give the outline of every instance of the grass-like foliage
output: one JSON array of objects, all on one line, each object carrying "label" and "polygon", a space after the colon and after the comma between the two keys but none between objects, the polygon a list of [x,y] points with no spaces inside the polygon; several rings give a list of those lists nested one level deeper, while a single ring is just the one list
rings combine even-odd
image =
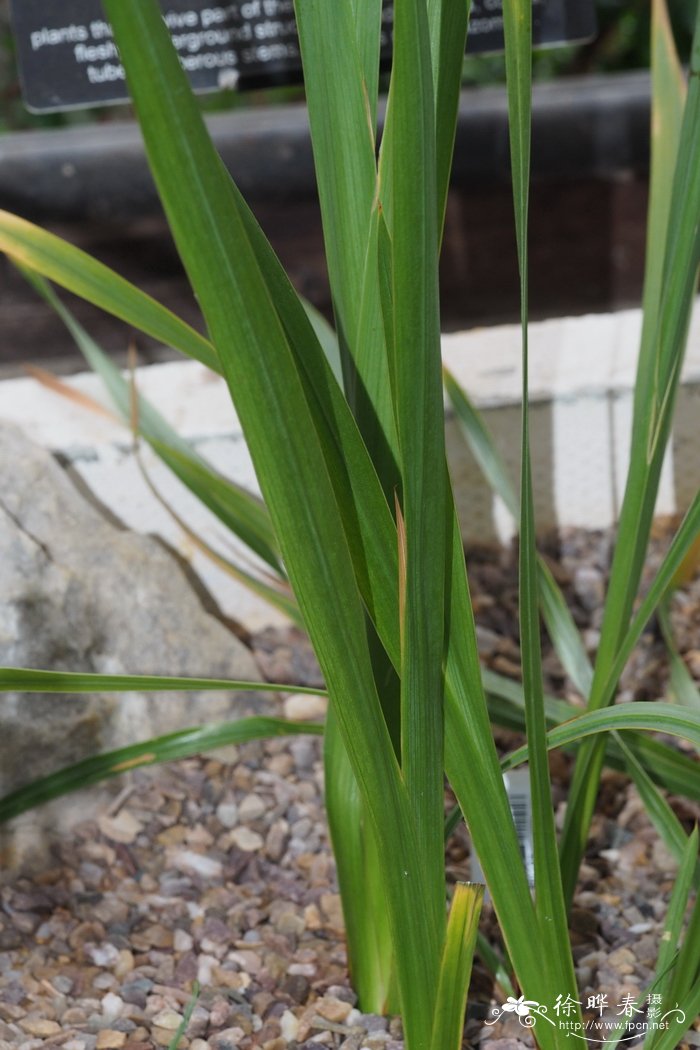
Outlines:
[{"label": "grass-like foliage", "polygon": [[[324,735],[328,812],[346,920],[352,974],[364,1009],[401,1011],[408,1050],[459,1050],[482,889],[458,885],[448,915],[444,866],[444,777],[448,777],[481,863],[502,934],[507,971],[487,944],[480,950],[508,988],[533,1003],[579,1002],[566,920],[604,761],[630,772],[660,833],[682,864],[656,978],[692,1022],[700,1004],[700,944],[697,905],[683,939],[683,914],[698,877],[697,836],[688,837],[666,802],[663,788],[700,798],[697,764],[648,731],[700,741],[698,705],[613,704],[620,674],[651,613],[667,599],[700,528],[700,498],[694,502],[644,602],[636,606],[700,261],[700,7],[687,98],[662,0],[654,1],[654,154],[644,328],[636,392],[630,468],[599,651],[592,666],[555,582],[536,555],[527,409],[528,229],[532,14],[530,0],[504,0],[514,206],[522,293],[523,369],[522,470],[516,491],[480,418],[449,375],[446,386],[482,468],[520,523],[522,688],[481,672],[461,538],[445,461],[438,269],[468,16],[467,0],[395,0],[394,57],[383,135],[377,129],[381,0],[295,0],[335,317],[335,334],[298,298],[254,218],[215,152],[154,0],[105,0],[165,212],[206,323],[207,338],[85,254],[14,216],[0,215],[0,246],[56,307],[91,364],[102,374],[118,410],[178,476],[254,552],[265,574],[229,567],[306,627],[323,671],[330,703]],[[224,375],[246,436],[264,501],[259,501],[215,473],[130,387],[56,297],[50,279]],[[88,760],[0,801],[0,817],[133,765],[175,757],[226,741],[304,729],[258,718],[220,727],[208,726]],[[0,672],[0,688],[17,691],[69,691],[174,688],[168,680],[74,676],[9,669]],[[528,759],[533,802],[534,890],[528,884],[502,771]],[[540,651],[541,614],[568,674],[589,705],[586,713],[544,695]],[[563,835],[556,836],[547,751],[560,746],[576,749],[577,761]],[[527,747],[501,761],[492,738],[491,720],[527,730]],[[546,1018],[534,1030],[542,1050],[571,1046],[570,1034]],[[227,683],[178,680],[176,688],[219,688]],[[673,1046],[666,1033],[650,1033],[649,1046]]]}]

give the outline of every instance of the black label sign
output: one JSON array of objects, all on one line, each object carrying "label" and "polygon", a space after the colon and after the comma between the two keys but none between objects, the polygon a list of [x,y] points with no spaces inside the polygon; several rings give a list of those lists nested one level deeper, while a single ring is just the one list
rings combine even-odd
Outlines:
[{"label": "black label sign", "polygon": [[[195,91],[204,92],[225,88],[240,88],[299,81],[301,65],[292,0],[238,0],[217,4],[209,0],[160,0],[164,16],[180,58]],[[108,104],[127,99],[124,71],[99,0],[11,0],[24,100],[30,110],[38,112]],[[533,41],[539,46],[585,39],[595,34],[594,0],[533,0]],[[468,53],[503,49],[502,0],[472,0]],[[385,64],[390,61],[392,9],[389,0],[384,5],[382,54]]]}]

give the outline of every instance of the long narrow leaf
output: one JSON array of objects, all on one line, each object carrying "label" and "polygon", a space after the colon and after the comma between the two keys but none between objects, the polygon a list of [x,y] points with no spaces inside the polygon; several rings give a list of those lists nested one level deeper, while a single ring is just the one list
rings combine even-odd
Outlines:
[{"label": "long narrow leaf", "polygon": [[327,696],[326,691],[309,687],[253,681],[186,677],[174,677],[146,675],[116,675],[89,673],[79,673],[9,667],[0,668],[0,692],[49,693],[91,693],[177,691],[231,691],[235,690],[298,693],[321,696]]},{"label": "long narrow leaf", "polygon": [[[659,213],[651,218],[655,251],[661,252],[660,230],[667,226],[656,314],[652,328],[647,329],[651,342],[642,354],[637,382],[640,392],[635,400],[630,465],[623,503],[589,705],[592,710],[609,703],[616,685],[613,672],[639,587],[684,354],[700,259],[700,167],[696,161],[700,150],[700,5],[691,57],[689,86],[678,145],[672,187],[668,189],[669,165],[655,163],[651,174],[666,184],[652,189],[652,201]],[[571,899],[594,805],[602,759],[600,741],[583,748],[574,774],[561,845],[562,870],[567,898]],[[658,125],[661,103],[667,108],[671,127],[678,118],[678,100],[668,90],[668,64],[659,61],[659,48],[654,52],[653,84]],[[646,305],[654,315],[656,292],[652,286]],[[653,283],[659,277],[659,261],[648,272]],[[672,46],[668,33],[664,35],[666,49]],[[653,147],[663,149],[663,142],[657,138]]]},{"label": "long narrow leaf", "polygon": [[528,0],[516,0],[504,7],[504,22],[511,163],[521,294],[522,358],[523,364],[519,592],[520,631],[527,734],[529,743],[536,912],[544,948],[559,969],[562,984],[569,992],[576,989],[573,961],[567,934],[566,912],[561,880],[547,750],[539,618],[539,593],[529,428],[528,265],[528,223],[529,201],[532,71],[532,9]]},{"label": "long narrow leaf", "polygon": [[[225,525],[274,569],[281,573],[276,541],[266,509],[259,499],[213,470],[143,396],[138,396],[138,430],[175,474]],[[130,420],[132,406],[129,384],[112,360],[101,349],[61,301],[47,282],[37,274],[22,267],[25,276],[40,294],[53,308],[69,330],[88,363],[101,377],[116,407],[127,424]]]},{"label": "long narrow leaf", "polygon": [[143,130],[150,162],[178,247],[200,301],[228,381],[297,597],[329,688],[345,744],[379,844],[395,944],[405,1024],[417,1034],[417,1047],[431,1001],[432,965],[437,937],[427,911],[406,922],[415,894],[424,892],[425,880],[405,794],[376,691],[364,628],[363,611],[343,522],[299,371],[239,212],[233,209],[230,189],[155,3],[150,0],[106,0],[105,7],[113,27]]},{"label": "long narrow leaf", "polygon": [[164,344],[179,350],[216,371],[220,370],[215,351],[207,340],[166,308],[86,253],[61,239],[14,215],[0,210],[0,250],[16,261],[137,328]]},{"label": "long narrow leaf", "polygon": [[444,736],[442,712],[446,551],[446,519],[449,523],[446,483],[438,281],[438,259],[433,80],[425,0],[398,0],[394,7],[394,51],[392,82],[393,119],[385,134],[391,134],[394,160],[390,182],[393,198],[392,256],[394,349],[392,365],[402,484],[400,497],[406,533],[406,562],[401,671],[401,727],[402,771],[415,816],[419,841],[427,871],[429,897],[424,904],[441,939],[444,925],[444,869],[442,835]]},{"label": "long narrow leaf", "polygon": [[[676,978],[674,962],[679,963],[676,958],[679,948],[684,920],[698,863],[698,831],[697,826],[688,838],[682,857],[666,915],[657,963],[658,971],[664,974],[658,988],[663,1000],[668,1002],[670,989],[675,986],[682,994],[693,983],[695,976],[694,968]],[[694,944],[694,952],[698,950]]]},{"label": "long narrow leaf", "polygon": [[464,1016],[484,889],[482,885],[460,883],[456,886],[451,906],[440,972],[438,1003],[433,1031],[431,1050],[461,1050],[463,1039]]},{"label": "long narrow leaf", "polygon": [[[597,734],[619,730],[634,729],[662,733],[682,738],[700,747],[700,715],[659,702],[634,702],[586,713],[550,731],[547,736],[547,745],[549,749],[560,747]],[[501,764],[504,771],[519,765],[527,759],[529,747],[525,746],[507,756]]]},{"label": "long narrow leaf", "polygon": [[89,758],[29,784],[5,796],[0,799],[0,824],[40,804],[137,768],[193,756],[213,749],[260,739],[303,734],[320,735],[323,731],[323,726],[306,723],[295,723],[272,718],[254,717],[232,722],[210,724],[183,730]]}]

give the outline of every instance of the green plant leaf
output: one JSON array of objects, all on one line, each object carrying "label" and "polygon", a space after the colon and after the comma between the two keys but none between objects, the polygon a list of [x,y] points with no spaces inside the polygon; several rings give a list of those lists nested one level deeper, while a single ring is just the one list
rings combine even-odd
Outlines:
[{"label": "green plant leaf", "polygon": [[328,696],[325,690],[308,687],[264,682],[206,678],[135,675],[117,675],[39,670],[11,667],[0,667],[0,692],[47,693],[89,693],[179,691],[253,691],[299,693],[307,695]]},{"label": "green plant leaf", "polygon": [[482,885],[458,883],[455,888],[450,911],[440,971],[438,1001],[432,1039],[431,1050],[461,1050],[463,1039],[464,1017],[484,890]]},{"label": "green plant leaf", "polygon": [[[564,746],[592,735],[619,730],[640,729],[681,737],[700,747],[700,714],[657,702],[632,702],[585,713],[565,724],[548,732],[547,739],[549,749]],[[504,772],[527,760],[529,747],[525,746],[505,757],[501,764]]]},{"label": "green plant leaf", "polygon": [[149,0],[105,0],[106,14],[110,17],[142,128],[151,166],[179,250],[196,291],[233,396],[290,579],[322,669],[344,741],[379,847],[396,955],[404,1022],[416,1048],[427,1046],[433,1007],[438,934],[430,919],[432,909],[411,909],[417,895],[428,894],[411,812],[375,686],[364,621],[364,612],[342,516],[316,427],[316,417],[267,280],[261,269],[228,181],[208,137],[156,4]]},{"label": "green plant leaf", "polygon": [[220,370],[215,351],[207,340],[166,308],[86,253],[58,237],[10,213],[0,210],[0,249],[12,259],[130,324],[164,344],[177,349],[215,371]]},{"label": "green plant leaf", "polygon": [[436,930],[444,928],[444,871],[442,834],[444,729],[442,711],[446,550],[445,520],[447,507],[439,304],[434,100],[427,13],[424,0],[402,0],[394,7],[394,51],[391,93],[393,118],[384,135],[391,135],[394,162],[389,173],[394,215],[391,233],[393,330],[395,339],[392,367],[402,484],[400,500],[406,535],[405,596],[401,660],[401,723],[402,771],[415,816],[421,851],[428,866],[429,899],[424,902]]},{"label": "green plant leaf", "polygon": [[671,1001],[672,991],[676,992],[679,997],[687,992],[697,977],[698,954],[699,950],[697,943],[693,944],[692,951],[695,956],[694,964],[682,974],[678,969],[680,962],[679,950],[684,920],[698,865],[698,831],[697,826],[688,838],[682,856],[666,915],[657,962],[657,972],[663,974],[657,989],[665,1002]]},{"label": "green plant leaf", "polygon": [[346,925],[350,975],[363,1009],[380,1015],[400,1007],[395,998],[393,975],[393,952],[386,908],[383,900],[381,874],[377,853],[358,788],[331,710],[327,719],[324,737],[325,800]]},{"label": "green plant leaf", "polygon": [[430,31],[432,64],[434,87],[436,137],[436,170],[438,237],[441,242],[453,155],[468,23],[471,4],[470,0],[427,0]]},{"label": "green plant leaf", "polygon": [[324,727],[310,723],[295,723],[273,718],[251,717],[232,722],[205,725],[183,730],[99,755],[93,756],[26,785],[0,799],[0,824],[40,804],[119,775],[132,769],[188,757],[218,748],[260,739],[302,734],[321,735]]},{"label": "green plant leaf", "polygon": [[503,8],[505,43],[511,165],[520,279],[523,369],[519,589],[520,639],[527,734],[529,746],[536,914],[544,950],[558,968],[562,985],[568,991],[576,991],[576,980],[567,930],[566,912],[561,880],[547,750],[539,618],[539,591],[529,430],[528,265],[528,227],[531,133],[532,47],[532,8],[528,0],[515,0]]},{"label": "green plant leaf", "polygon": [[[592,711],[611,701],[616,685],[613,674],[639,587],[684,354],[700,259],[700,167],[696,162],[700,147],[700,10],[698,6],[688,89],[671,183],[669,162],[658,158],[659,149],[672,152],[679,107],[679,93],[671,88],[677,62],[669,33],[661,29],[653,53],[652,85],[657,130],[665,129],[652,143],[658,157],[651,163],[656,185],[652,187],[651,201],[656,210],[650,219],[650,243],[656,255],[646,271],[651,283],[644,306],[651,311],[638,370],[629,467],[589,703]],[[602,757],[600,741],[582,748],[574,774],[561,843],[561,863],[566,896],[571,899],[597,793]],[[656,16],[663,10],[657,3]]]},{"label": "green plant leaf", "polygon": [[199,982],[195,980],[192,986],[192,992],[191,997],[186,1006],[184,1011],[183,1018],[174,1035],[168,1047],[168,1050],[178,1050],[179,1044],[181,1040],[184,1036],[191,1019],[193,1012],[199,998],[200,988]]},{"label": "green plant leaf", "polygon": [[[700,802],[700,766],[696,760],[664,742],[649,738],[645,734],[625,734],[628,749],[633,753],[653,782],[668,791]],[[488,670],[483,670],[484,686],[487,692],[490,717],[495,724],[521,732],[525,732],[524,707],[524,698],[520,684]],[[545,694],[545,713],[548,729],[580,715],[582,709]],[[605,760],[610,767],[622,771],[626,770],[626,761],[614,736],[607,741]]]},{"label": "green plant leaf", "polygon": [[[137,395],[138,417],[138,431],[179,479],[231,531],[283,578],[277,543],[267,511],[261,500],[243,488],[213,470],[142,395]],[[25,277],[56,312],[66,326],[92,369],[99,375],[126,425],[133,423],[132,389],[120,370],[89,335],[42,277],[21,265]]]}]

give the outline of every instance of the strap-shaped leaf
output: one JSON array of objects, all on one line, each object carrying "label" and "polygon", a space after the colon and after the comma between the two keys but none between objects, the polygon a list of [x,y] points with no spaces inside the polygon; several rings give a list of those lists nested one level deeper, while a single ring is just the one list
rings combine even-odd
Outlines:
[{"label": "strap-shaped leaf", "polygon": [[463,1043],[464,1016],[475,948],[484,889],[482,885],[457,883],[451,905],[441,966],[438,1001],[431,1050],[461,1050]]},{"label": "strap-shaped leaf", "polygon": [[385,134],[391,135],[394,161],[389,177],[393,196],[392,258],[394,399],[402,482],[400,498],[406,538],[406,561],[401,664],[402,770],[416,818],[420,846],[429,868],[430,898],[425,902],[437,930],[444,925],[444,868],[442,856],[443,760],[442,665],[443,660],[446,547],[445,521],[449,522],[446,482],[438,287],[437,194],[435,164],[435,123],[432,67],[425,0],[398,0],[394,6],[394,52],[391,93],[393,119]]},{"label": "strap-shaped leaf", "polygon": [[[700,148],[700,10],[698,6],[688,92],[673,170],[666,161],[652,163],[652,177],[663,184],[652,187],[651,202],[659,213],[650,217],[652,251],[659,253],[646,272],[653,285],[644,298],[652,319],[645,328],[633,422],[630,466],[624,496],[589,705],[593,710],[609,702],[616,686],[612,672],[630,620],[641,577],[685,348],[700,259],[700,165],[696,162]],[[561,844],[562,869],[567,899],[571,899],[594,805],[602,759],[601,744],[598,740],[582,749],[575,769]],[[671,35],[657,24],[657,45],[653,52],[652,84],[657,124],[668,119],[669,135],[654,139],[653,148],[672,151],[678,117],[679,91],[670,91],[669,69],[676,65]],[[664,10],[657,2],[655,13]]]},{"label": "strap-shaped leaf", "polygon": [[566,912],[560,872],[546,741],[546,727],[539,620],[539,591],[529,430],[528,265],[528,230],[531,118],[532,7],[528,0],[513,0],[504,9],[510,148],[521,293],[522,358],[523,365],[519,596],[521,647],[527,735],[529,743],[536,912],[544,950],[559,970],[562,986],[570,993],[576,990],[574,967],[567,931]]},{"label": "strap-shaped leaf", "polygon": [[80,249],[15,215],[0,210],[0,249],[14,260],[130,324],[164,344],[179,350],[216,371],[220,370],[215,351],[206,339],[155,300]]},{"label": "strap-shaped leaf", "polygon": [[232,722],[210,724],[183,730],[89,758],[33,782],[7,795],[0,799],[0,824],[36,806],[71,792],[119,775],[132,769],[188,757],[218,748],[260,739],[303,734],[319,735],[324,731],[322,726],[309,723],[295,723],[273,718],[254,717]]},{"label": "strap-shaped leaf", "polygon": [[364,625],[364,613],[342,518],[299,369],[239,212],[231,206],[231,193],[154,0],[107,0],[105,7],[114,29],[140,120],[152,169],[178,248],[200,302],[236,406],[294,590],[325,677],[349,757],[379,844],[397,957],[405,1022],[420,1033],[433,1003],[431,963],[438,935],[426,914],[404,922],[416,893],[424,893],[424,877],[407,800],[375,687]]}]

